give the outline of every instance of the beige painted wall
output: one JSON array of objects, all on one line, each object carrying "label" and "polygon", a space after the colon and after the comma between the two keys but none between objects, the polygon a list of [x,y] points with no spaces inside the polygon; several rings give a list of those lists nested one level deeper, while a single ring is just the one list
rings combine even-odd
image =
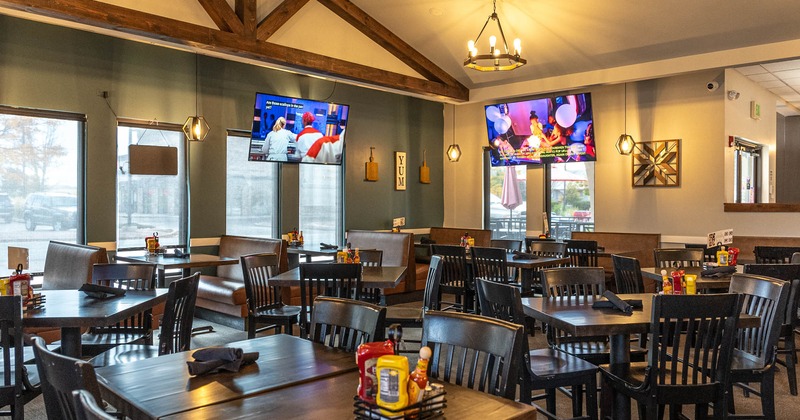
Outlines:
[{"label": "beige painted wall", "polygon": [[[725,128],[728,108],[724,85],[713,93],[706,89],[707,82],[721,76],[722,70],[702,72],[628,84],[627,131],[638,141],[681,139],[681,186],[669,188],[633,188],[631,184],[631,158],[618,155],[613,144],[624,129],[624,85],[599,86],[586,90],[592,93],[598,158],[596,165],[595,217],[596,231],[646,232],[661,233],[664,242],[702,242],[708,232],[731,227],[738,235],[799,236],[800,230],[796,215],[785,213],[725,213],[722,208],[725,197],[725,155],[729,130]],[[458,163],[444,163],[445,226],[460,227],[480,227],[482,219],[482,173],[481,150],[486,140],[482,104],[458,105],[453,135],[453,105],[445,106],[445,120],[444,149],[455,139],[462,149],[464,155]],[[541,169],[529,169],[528,174],[528,230],[538,232],[541,228],[541,212],[543,208],[541,181]],[[763,125],[772,120],[772,140],[774,144],[774,109],[764,108]],[[746,100],[749,119],[749,99],[743,94],[738,101]]]}]

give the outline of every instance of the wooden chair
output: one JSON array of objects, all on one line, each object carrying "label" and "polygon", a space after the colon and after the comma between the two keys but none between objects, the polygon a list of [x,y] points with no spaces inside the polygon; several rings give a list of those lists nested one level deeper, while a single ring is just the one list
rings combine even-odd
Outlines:
[{"label": "wooden chair", "polygon": [[656,248],[654,251],[654,259],[657,267],[662,268],[685,267],[701,267],[704,261],[703,250],[698,248]]},{"label": "wooden chair", "polygon": [[[566,243],[551,241],[532,241],[529,246],[528,252],[539,257],[565,258],[567,252]],[[521,287],[523,296],[532,296],[536,294],[543,295],[541,273],[541,269],[524,269],[521,274]]]},{"label": "wooden chair", "polygon": [[[729,396],[726,391],[731,363],[734,338],[742,300],[737,294],[710,294],[706,295],[657,295],[653,297],[651,326],[647,362],[633,363],[629,366],[613,365],[600,365],[603,381],[601,401],[614,401],[614,396],[607,394],[621,393],[638,401],[640,418],[661,419],[665,406],[670,405],[672,418],[677,418],[681,405],[696,405],[696,418],[706,414],[710,403],[714,404],[714,418],[719,419],[726,418],[726,401]],[[684,334],[685,330],[695,332],[690,335]],[[611,414],[602,412],[603,418]],[[688,362],[685,355],[690,355]]]},{"label": "wooden chair", "polygon": [[314,310],[311,323],[310,340],[334,348],[340,349],[349,352],[355,352],[358,346],[364,342],[382,341],[386,312],[386,308],[365,302],[342,298],[319,296],[314,300]]},{"label": "wooden chair", "polygon": [[796,263],[788,264],[748,264],[744,266],[744,273],[766,276],[790,282],[788,298],[783,320],[780,330],[777,355],[785,355],[782,361],[779,357],[776,361],[786,367],[791,395],[798,395],[796,372],[796,366],[798,359],[793,330],[799,325],[798,318],[798,309],[800,309],[800,264]]},{"label": "wooden chair", "polygon": [[[741,383],[760,382],[759,392],[747,386],[747,390],[761,396],[762,418],[775,419],[774,390],[774,379],[776,348],[785,311],[789,292],[789,284],[784,281],[762,276],[747,274],[734,274],[731,279],[729,292],[737,293],[743,297],[742,313],[759,317],[761,321],[760,326],[753,328],[741,328],[737,330],[735,346],[730,368],[729,394],[732,394],[732,383]],[[730,397],[728,404],[730,413],[735,413],[734,399]],[[746,418],[754,418],[749,414]]]},{"label": "wooden chair", "polygon": [[490,246],[494,248],[503,248],[508,252],[512,252],[516,251],[519,252],[522,250],[522,246],[523,240],[507,239],[491,239]]},{"label": "wooden chair", "polygon": [[472,266],[475,279],[480,278],[487,280],[506,284],[510,282],[509,273],[507,263],[507,251],[503,248],[477,247],[471,247]]},{"label": "wooden chair", "polygon": [[440,285],[440,294],[451,294],[455,296],[455,302],[450,302],[440,301],[441,305],[441,310],[446,311],[451,309],[463,312],[474,312],[475,308],[474,279],[472,272],[468,269],[465,248],[457,245],[443,245],[431,244],[431,251],[432,255],[440,255],[443,260],[443,270]]},{"label": "wooden chair", "polygon": [[[550,418],[556,418],[556,388],[567,386],[572,387],[573,407],[573,416],[578,417],[582,415],[582,399],[585,386],[587,414],[590,419],[597,419],[597,405],[596,374],[598,369],[595,365],[578,358],[551,348],[537,349],[529,352],[527,340],[523,340],[523,356],[524,362],[520,367],[520,401],[526,403],[531,403],[531,391],[545,389],[546,394],[532,399],[544,397],[546,401],[546,412],[541,406],[536,408]],[[524,325],[525,319],[519,289],[513,286],[489,281],[478,278],[475,282],[482,315]]]},{"label": "wooden chair", "polygon": [[[360,262],[363,267],[378,267],[382,266],[383,256],[383,250],[375,249],[364,249],[359,251]],[[381,304],[382,300],[382,289],[378,288],[365,288],[361,290],[361,300],[377,304]]]},{"label": "wooden chair", "polygon": [[[140,344],[153,345],[152,329],[153,321],[152,309],[148,309],[112,326],[102,327],[92,327],[85,333],[81,337],[82,355],[93,356],[121,344]],[[144,263],[118,264],[109,263],[98,263],[93,265],[92,274],[92,284],[129,290],[152,290],[155,286],[155,265]]]},{"label": "wooden chair", "polygon": [[442,256],[435,255],[431,257],[424,293],[422,307],[411,308],[413,307],[387,306],[386,325],[399,324],[404,328],[422,328],[424,314],[429,310],[440,310],[440,295],[439,291],[443,268]]},{"label": "wooden chair", "polygon": [[73,403],[75,410],[75,420],[113,420],[117,418],[110,415],[100,406],[90,392],[86,390],[72,390]]},{"label": "wooden chair", "polygon": [[591,240],[566,240],[566,254],[570,257],[572,267],[597,267],[598,263],[597,248],[598,248],[597,241]]},{"label": "wooden chair", "polygon": [[767,246],[755,246],[754,249],[755,259],[757,264],[784,264],[789,263],[792,258],[792,255],[796,252],[800,252],[800,247]]},{"label": "wooden chair", "polygon": [[[279,273],[279,257],[274,252],[241,256],[240,261],[242,269],[248,309],[247,325],[248,339],[255,338],[257,332],[273,328],[277,334],[283,330],[289,334],[293,334],[293,325],[299,322],[300,307],[287,305],[282,302],[281,286],[272,286],[268,283],[270,277]],[[257,326],[260,322],[268,325],[259,329]]]},{"label": "wooden chair", "polygon": [[72,395],[75,390],[85,390],[97,401],[101,401],[100,390],[93,366],[87,362],[58,354],[48,350],[41,338],[34,338],[34,352],[41,379],[41,385],[48,419],[76,419],[76,409]]},{"label": "wooden chair", "polygon": [[199,272],[188,277],[173,281],[170,285],[163,318],[160,327],[159,341],[158,346],[137,345],[133,344],[117,346],[96,356],[88,361],[95,367],[123,364],[137,360],[190,350],[192,328],[199,278]]},{"label": "wooden chair", "polygon": [[694,248],[703,249],[704,262],[717,262],[716,252],[720,250],[720,246],[716,246],[709,248],[704,244],[685,244],[685,248]]},{"label": "wooden chair", "polygon": [[362,275],[362,265],[358,264],[336,263],[305,263],[300,265],[300,292],[301,310],[300,317],[301,337],[307,337],[310,331],[310,323],[314,312],[313,301],[318,296],[327,296],[360,300]]},{"label": "wooden chair", "polygon": [[644,285],[640,265],[638,259],[619,255],[612,255],[612,261],[617,292],[621,294],[644,293]]},{"label": "wooden chair", "polygon": [[24,415],[24,405],[41,393],[36,367],[24,365],[24,361],[28,358],[24,350],[22,322],[22,298],[18,296],[1,296],[0,301],[0,352],[2,367],[2,382],[0,382],[0,407],[9,407],[9,411],[0,412],[1,416],[9,416],[15,419],[22,419]]},{"label": "wooden chair", "polygon": [[378,267],[382,266],[383,254],[383,250],[375,249],[360,249],[359,252],[360,263],[366,267]]},{"label": "wooden chair", "polygon": [[[575,298],[579,301],[598,298],[605,292],[605,274],[603,268],[593,267],[566,267],[547,269],[542,271],[544,287],[544,297],[549,298]],[[548,342],[555,348],[581,358],[597,365],[609,362],[610,358],[609,336],[575,337],[552,325],[547,325],[547,332]],[[632,345],[630,350],[631,354],[631,360],[643,360],[646,352],[642,347]]]},{"label": "wooden chair", "polygon": [[436,311],[428,311],[425,316],[422,340],[422,344],[431,348],[433,352],[429,365],[429,377],[514,400],[519,374],[519,364],[523,359],[523,326],[513,323],[472,314]]}]

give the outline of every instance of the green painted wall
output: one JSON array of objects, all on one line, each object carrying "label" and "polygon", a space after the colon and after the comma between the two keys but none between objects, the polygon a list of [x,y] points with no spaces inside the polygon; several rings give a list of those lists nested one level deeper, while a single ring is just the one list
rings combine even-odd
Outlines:
[{"label": "green painted wall", "polygon": [[[199,56],[199,108],[212,127],[206,142],[191,145],[192,237],[213,237],[225,233],[225,138],[227,129],[248,129],[252,116],[252,105],[255,91],[349,104],[351,108],[346,144],[346,229],[390,229],[392,217],[406,216],[408,227],[441,226],[443,221],[443,157],[442,152],[443,104],[209,57]],[[181,124],[195,111],[195,56],[191,53],[8,17],[0,15],[0,104],[14,106],[75,112],[87,115],[87,241],[92,242],[115,241],[116,116]],[[409,184],[407,192],[394,191],[393,151],[408,152]],[[375,147],[375,159],[380,165],[380,181],[364,182],[364,164],[368,159],[370,145]],[[423,149],[427,149],[427,163],[431,168],[432,184],[424,185],[418,182],[418,167],[421,163]],[[296,178],[296,168],[285,168],[284,179]],[[109,92],[110,109],[100,95],[104,90]]]}]

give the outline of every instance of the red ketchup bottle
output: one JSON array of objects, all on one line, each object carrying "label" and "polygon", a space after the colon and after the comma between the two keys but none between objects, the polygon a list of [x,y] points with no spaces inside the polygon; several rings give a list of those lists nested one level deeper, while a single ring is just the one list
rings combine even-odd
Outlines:
[{"label": "red ketchup bottle", "polygon": [[681,270],[671,271],[672,282],[673,286],[673,294],[678,295],[683,294]]},{"label": "red ketchup bottle", "polygon": [[394,355],[394,342],[388,340],[383,342],[375,342],[365,343],[359,346],[356,353],[356,360],[359,370],[359,376],[358,395],[360,399],[370,403],[375,404],[375,400],[378,390],[378,384],[376,366],[379,356]]}]

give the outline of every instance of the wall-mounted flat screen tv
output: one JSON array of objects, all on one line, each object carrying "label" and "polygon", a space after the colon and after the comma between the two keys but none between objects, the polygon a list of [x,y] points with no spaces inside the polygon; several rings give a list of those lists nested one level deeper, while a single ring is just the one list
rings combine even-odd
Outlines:
[{"label": "wall-mounted flat screen tv", "polygon": [[596,161],[596,153],[590,93],[584,93],[514,102],[506,102],[485,106],[485,112],[492,166],[501,166],[525,164],[541,164],[586,161]]},{"label": "wall-mounted flat screen tv", "polygon": [[248,160],[293,163],[341,164],[344,150],[345,131],[349,114],[349,107],[345,105],[312,100],[256,93],[249,156]]}]

